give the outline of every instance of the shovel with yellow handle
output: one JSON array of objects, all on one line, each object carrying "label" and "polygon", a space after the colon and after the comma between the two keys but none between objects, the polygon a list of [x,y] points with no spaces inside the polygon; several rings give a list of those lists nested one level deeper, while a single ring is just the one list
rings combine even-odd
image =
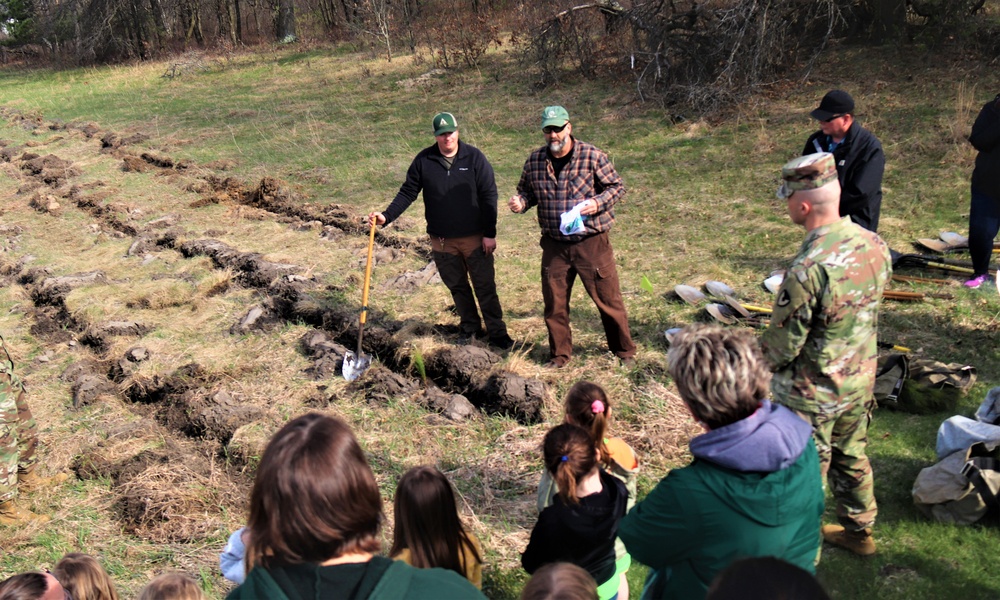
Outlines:
[{"label": "shovel with yellow handle", "polygon": [[355,381],[370,367],[371,357],[362,353],[363,334],[367,316],[374,243],[377,221],[372,219],[371,224],[364,279],[361,311],[359,321],[357,352],[347,351],[344,357],[342,369],[343,377],[349,381]]}]

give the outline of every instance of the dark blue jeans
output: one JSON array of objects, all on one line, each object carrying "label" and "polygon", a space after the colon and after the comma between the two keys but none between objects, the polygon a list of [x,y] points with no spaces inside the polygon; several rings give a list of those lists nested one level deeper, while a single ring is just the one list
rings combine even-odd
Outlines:
[{"label": "dark blue jeans", "polygon": [[971,191],[971,200],[969,234],[969,246],[975,275],[987,274],[993,246],[993,241],[1000,230],[1000,198],[994,198],[974,188]]}]

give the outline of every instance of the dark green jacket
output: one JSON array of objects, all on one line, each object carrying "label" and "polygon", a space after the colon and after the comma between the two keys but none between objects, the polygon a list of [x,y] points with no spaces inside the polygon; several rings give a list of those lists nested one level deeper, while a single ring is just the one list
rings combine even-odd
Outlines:
[{"label": "dark green jacket", "polygon": [[774,555],[812,573],[820,542],[820,522],[824,499],[819,474],[818,454],[811,438],[805,448],[791,467],[772,472],[742,472],[696,458],[689,466],[671,471],[644,500],[639,502],[623,519],[618,534],[634,559],[651,567],[651,578],[659,577],[659,588],[642,597],[693,600],[703,599],[714,576],[737,558]]},{"label": "dark green jacket", "polygon": [[441,569],[421,569],[383,557],[374,557],[365,565],[346,565],[353,572],[364,569],[360,577],[347,576],[347,581],[341,576],[344,566],[321,567],[312,563],[271,569],[255,568],[248,574],[246,581],[227,595],[227,600],[438,600],[444,598],[454,599],[485,600],[485,596],[464,578],[452,571]]}]

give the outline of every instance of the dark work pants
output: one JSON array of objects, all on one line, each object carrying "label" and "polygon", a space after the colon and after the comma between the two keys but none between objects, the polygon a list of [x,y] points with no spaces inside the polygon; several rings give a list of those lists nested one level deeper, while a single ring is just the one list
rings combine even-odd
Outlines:
[{"label": "dark work pants", "polygon": [[469,236],[460,238],[432,238],[432,255],[442,280],[451,293],[460,321],[460,327],[463,332],[473,334],[480,331],[482,322],[476,304],[477,297],[489,339],[503,339],[508,335],[495,283],[494,257],[482,251],[482,236]]},{"label": "dark work pants", "polygon": [[971,193],[971,204],[969,222],[969,246],[975,275],[987,274],[992,251],[994,239],[1000,230],[1000,198],[994,198],[974,188]]},{"label": "dark work pants", "polygon": [[588,237],[578,242],[562,242],[543,235],[540,242],[542,250],[542,288],[544,303],[544,316],[549,335],[550,355],[552,360],[562,364],[569,360],[572,353],[572,335],[569,322],[570,308],[569,304],[575,279],[579,276],[587,292],[599,310],[609,349],[620,358],[629,358],[636,354],[636,346],[632,341],[613,253],[607,232]]}]

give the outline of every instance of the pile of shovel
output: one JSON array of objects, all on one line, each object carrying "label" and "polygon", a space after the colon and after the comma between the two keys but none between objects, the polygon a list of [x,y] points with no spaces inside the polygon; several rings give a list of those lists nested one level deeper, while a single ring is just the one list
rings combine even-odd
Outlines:
[{"label": "pile of shovel", "polygon": [[770,307],[764,307],[743,303],[738,299],[735,291],[726,283],[719,281],[708,281],[703,286],[712,300],[697,288],[687,285],[677,285],[674,289],[675,293],[686,303],[697,306],[707,302],[704,307],[705,312],[714,320],[726,324],[733,324],[740,323],[754,327],[766,326],[771,311]]},{"label": "pile of shovel", "polygon": [[[765,327],[769,324],[772,308],[743,303],[738,299],[736,293],[729,285],[719,281],[708,281],[703,285],[708,296],[696,287],[682,284],[675,286],[674,291],[684,302],[694,306],[699,306],[707,302],[704,307],[705,313],[715,321],[727,325],[742,325],[757,328]],[[777,294],[782,284],[785,270],[776,270],[762,283],[771,294]],[[910,353],[911,349],[889,342],[877,341],[879,347],[899,352]],[[680,328],[671,328],[664,333],[669,343]]]}]

